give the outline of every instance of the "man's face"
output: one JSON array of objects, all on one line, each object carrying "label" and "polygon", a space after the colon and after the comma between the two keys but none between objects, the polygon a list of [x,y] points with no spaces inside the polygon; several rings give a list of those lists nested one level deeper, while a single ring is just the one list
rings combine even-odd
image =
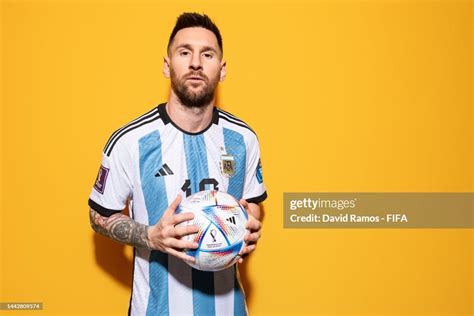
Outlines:
[{"label": "man's face", "polygon": [[200,27],[192,27],[179,30],[170,46],[163,70],[166,77],[170,77],[171,81],[171,87],[180,100],[182,104],[188,107],[202,107],[208,104],[214,97],[215,90],[219,81],[225,80],[225,62],[222,61],[222,55],[215,36],[211,31]]}]

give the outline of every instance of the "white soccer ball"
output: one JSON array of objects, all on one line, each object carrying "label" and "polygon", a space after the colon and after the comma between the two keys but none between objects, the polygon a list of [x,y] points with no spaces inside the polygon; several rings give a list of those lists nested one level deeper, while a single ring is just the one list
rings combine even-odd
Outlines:
[{"label": "white soccer ball", "polygon": [[177,225],[195,225],[200,229],[197,233],[184,236],[182,239],[188,241],[194,241],[199,245],[197,249],[184,249],[185,253],[195,258],[195,263],[187,263],[197,269],[205,271],[219,271],[231,266],[239,259],[238,255],[245,245],[244,237],[247,232],[245,226],[248,220],[248,216],[244,207],[232,196],[223,192],[217,191],[205,190],[194,194],[183,200],[176,211],[176,213],[190,212],[194,214],[194,220],[184,222]]}]

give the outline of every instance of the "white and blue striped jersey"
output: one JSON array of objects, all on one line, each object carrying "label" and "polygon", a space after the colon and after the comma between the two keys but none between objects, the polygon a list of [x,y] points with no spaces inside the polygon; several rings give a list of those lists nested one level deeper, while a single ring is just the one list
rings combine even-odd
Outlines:
[{"label": "white and blue striped jersey", "polygon": [[[266,199],[266,194],[261,171],[259,143],[255,134],[244,122],[226,112],[214,107],[212,122],[200,133],[188,133],[179,128],[168,116],[165,103],[159,106],[114,132],[104,148],[101,166],[89,200],[90,207],[106,217],[122,211],[128,203],[131,217],[137,222],[148,225],[155,225],[178,193],[185,197],[202,190],[211,189],[227,192],[238,199],[243,198],[250,202],[259,203]],[[247,315],[244,293],[240,283],[236,265],[220,272],[205,272],[194,269],[176,257],[157,251],[135,247],[134,258],[133,285],[129,310],[129,315]]]}]

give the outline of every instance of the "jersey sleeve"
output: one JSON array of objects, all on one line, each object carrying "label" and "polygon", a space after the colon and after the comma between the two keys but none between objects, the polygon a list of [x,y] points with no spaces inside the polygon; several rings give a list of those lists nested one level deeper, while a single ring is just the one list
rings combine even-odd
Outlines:
[{"label": "jersey sleeve", "polygon": [[100,167],[88,201],[89,206],[103,216],[109,216],[115,213],[121,212],[125,207],[132,192],[132,187],[130,174],[127,170],[127,165],[129,169],[131,165],[127,163],[127,155],[122,146],[116,146],[110,155],[103,153]]},{"label": "jersey sleeve", "polygon": [[267,197],[266,189],[263,182],[262,167],[260,157],[260,150],[258,140],[254,134],[249,143],[249,147],[247,150],[248,153],[247,160],[246,172],[243,197],[247,202],[257,204],[263,202]]}]

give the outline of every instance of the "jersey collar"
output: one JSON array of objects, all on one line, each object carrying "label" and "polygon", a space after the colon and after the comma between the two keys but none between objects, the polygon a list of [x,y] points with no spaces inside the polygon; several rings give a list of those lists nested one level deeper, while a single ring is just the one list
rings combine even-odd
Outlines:
[{"label": "jersey collar", "polygon": [[193,133],[186,131],[181,128],[175,123],[172,121],[168,114],[166,110],[166,103],[160,103],[157,108],[160,116],[165,125],[169,124],[170,123],[177,129],[182,132],[189,135],[197,135],[201,134],[205,132],[214,124],[218,124],[219,117],[217,109],[214,105],[213,110],[213,114],[212,119],[209,125],[201,131]]}]

